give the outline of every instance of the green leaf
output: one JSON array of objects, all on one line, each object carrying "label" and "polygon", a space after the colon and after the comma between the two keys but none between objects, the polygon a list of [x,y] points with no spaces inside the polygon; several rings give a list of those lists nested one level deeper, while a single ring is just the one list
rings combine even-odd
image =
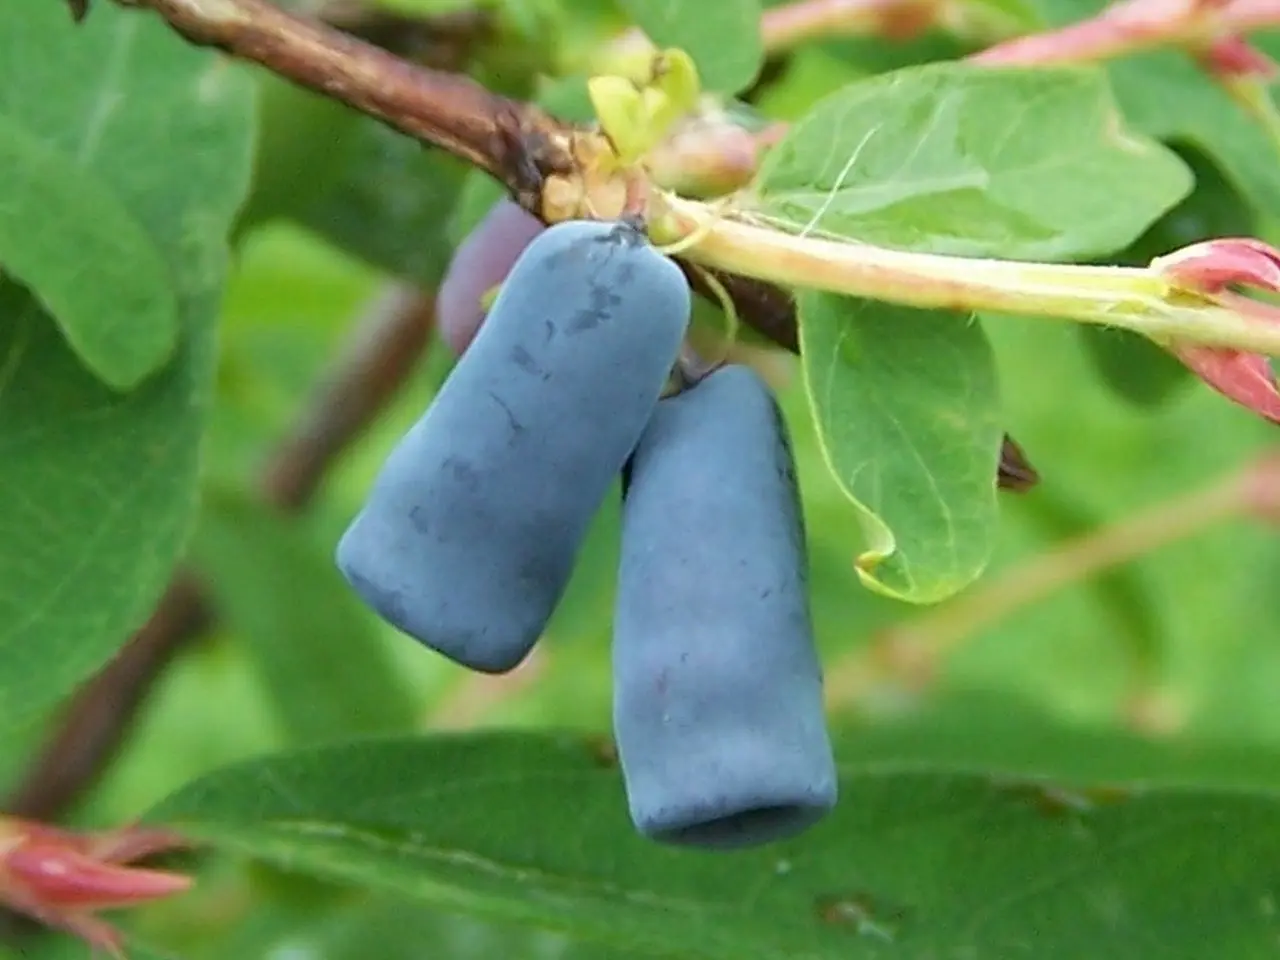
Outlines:
[{"label": "green leaf", "polygon": [[296,216],[299,222],[343,250],[391,274],[430,286],[438,283],[453,252],[446,233],[449,219],[469,166],[440,150],[425,147],[369,118],[361,118],[347,133],[349,161],[334,187],[310,208]]},{"label": "green leaf", "polygon": [[349,166],[353,153],[353,133],[362,115],[334,99],[303,89],[268,72],[256,77],[258,98],[258,132],[255,152],[252,191],[241,210],[235,228],[239,235],[261,224],[315,207],[324,196],[332,191]]},{"label": "green leaf", "polygon": [[1006,957],[1030,949],[1053,960],[1094,960],[1102,943],[1109,955],[1178,958],[1269,956],[1276,938],[1275,863],[1280,855],[1280,799],[1274,794],[1217,791],[1150,784],[1098,796],[1079,790],[1080,806],[1053,802],[1060,795],[1045,787],[976,774],[942,773],[891,765],[841,766],[842,802],[828,819],[801,838],[750,851],[719,853],[667,849],[637,836],[628,820],[620,773],[579,737],[510,733],[430,738],[325,748],[252,761],[220,771],[172,796],[149,816],[229,849],[447,908],[542,926],[656,954],[723,960],[848,960],[895,957]]},{"label": "green leaf", "polygon": [[[1242,109],[1218,82],[1183,51],[1160,50],[1117,59],[1106,66],[1117,100],[1127,120],[1143,132],[1167,141],[1190,143],[1214,159],[1234,185],[1261,211],[1280,216],[1280,165],[1276,161],[1276,146],[1261,125]],[[1043,29],[1057,28],[1098,15],[1107,5],[1106,0],[1030,0],[1039,9]],[[1280,55],[1280,36],[1274,31],[1261,31],[1250,37],[1250,42],[1272,58]]]},{"label": "green leaf", "polygon": [[[18,947],[10,952],[0,945],[0,960],[86,960],[94,954],[83,940],[66,933],[58,932],[45,936],[35,936],[23,939]],[[164,951],[155,950],[139,944],[126,923],[118,924],[113,920],[113,925],[123,927],[125,937],[128,960],[189,960],[182,956]]]},{"label": "green leaf", "polygon": [[1191,190],[1192,180],[1186,165],[1159,143],[1128,131],[1120,119],[1104,73],[1092,68],[992,69],[969,64],[945,63],[901,70],[855,83],[822,100],[765,158],[754,184],[756,217],[786,230],[841,237],[921,252],[1014,259],[1058,260],[1105,254],[1126,246]]},{"label": "green leaf", "polygon": [[[1114,258],[1118,264],[1145,267],[1155,258],[1192,243],[1218,237],[1255,235],[1258,218],[1212,160],[1198,149],[1186,146],[1175,149],[1195,174],[1195,189],[1178,205],[1162,217],[1130,247]],[[1081,324],[1076,331],[1102,379],[1116,394],[1138,406],[1151,407],[1167,403],[1195,381],[1191,371],[1175,357],[1146,338],[1123,330]]]},{"label": "green leaf", "polygon": [[1047,715],[1044,708],[1017,694],[959,689],[930,699],[916,710],[870,722],[833,723],[833,736],[839,761],[864,767],[882,765],[923,767],[927,769],[985,773],[991,776],[1055,780],[1078,784],[1101,783],[1149,783],[1161,785],[1280,793],[1280,746],[1273,744],[1192,739],[1158,740],[1103,725],[1070,724]]},{"label": "green leaf", "polygon": [[410,730],[417,720],[413,694],[398,674],[374,622],[333,566],[330,552],[311,541],[295,521],[241,497],[223,491],[207,497],[192,554],[228,624],[248,645],[280,720],[295,743]]},{"label": "green leaf", "polygon": [[1117,395],[1140,407],[1157,407],[1173,399],[1195,382],[1190,370],[1172,355],[1146,338],[1124,330],[1082,324],[1077,330],[1077,335],[1101,378]]},{"label": "green leaf", "polygon": [[378,897],[336,916],[327,926],[322,942],[322,956],[327,960],[368,960],[370,944],[378,944],[378,960],[423,960],[423,943],[432,944],[432,956],[457,960],[493,960],[505,956],[515,956],[525,960],[624,960],[621,954],[611,952],[603,957],[597,944],[579,945],[555,934],[530,929],[524,926],[486,923],[470,916],[426,909],[417,901]]},{"label": "green leaf", "polygon": [[13,283],[0,284],[0,651],[0,719],[11,726],[49,704],[101,666],[148,615],[170,575],[194,518],[200,442],[213,393],[216,322],[227,257],[225,236],[247,188],[251,157],[252,99],[245,75],[216,56],[183,44],[160,21],[104,5],[78,27],[57,4],[25,2],[0,5],[0,64],[34,95],[8,97],[10,118],[66,155],[77,156],[117,195],[161,252],[178,295],[180,339],[170,364],[124,397],[90,376],[28,293]]},{"label": "green leaf", "polygon": [[1273,216],[1280,215],[1280,165],[1276,145],[1262,127],[1241,109],[1229,95],[1183,53],[1163,51],[1117,61],[1108,68],[1116,96],[1128,121],[1149,135],[1166,140],[1187,142],[1207,154],[1219,165],[1229,181],[1257,208]]},{"label": "green leaf", "polygon": [[620,0],[620,6],[659,48],[678,47],[686,51],[697,65],[703,88],[708,91],[732,95],[749,87],[756,77],[765,57],[761,29],[762,10],[760,0],[717,0],[713,3],[692,3],[687,0]]},{"label": "green leaf", "polygon": [[792,123],[802,119],[827,92],[862,80],[873,72],[851,62],[851,58],[838,56],[824,47],[802,47],[789,56],[784,82],[764,85],[757,101],[757,106],[771,118]]},{"label": "green leaf", "polygon": [[[1162,614],[1158,595],[1141,564],[1126,563],[1098,570],[1074,589],[1077,596],[1090,598],[1099,615],[1106,640],[1117,653],[1123,654],[1130,689],[1156,689],[1172,655],[1174,643]],[[1065,486],[1038,489],[1035,498],[1022,498],[1019,512],[1026,527],[1040,542],[1060,544],[1090,536],[1104,521],[1097,508],[1075,495]]]},{"label": "green leaf", "polygon": [[862,582],[879,593],[916,603],[934,603],[959,591],[979,575],[993,550],[998,518],[994,478],[1003,435],[994,357],[979,324],[944,311],[925,311],[806,290],[798,299],[802,361],[806,387],[827,465],[859,511],[868,546],[855,565]]},{"label": "green leaf", "polygon": [[29,288],[57,321],[72,348],[97,376],[116,389],[130,389],[170,357],[177,340],[176,300],[161,253],[121,201],[80,160],[63,154],[7,117],[0,102],[0,269]]},{"label": "green leaf", "polygon": [[591,101],[587,85],[587,78],[582,76],[568,76],[545,80],[540,87],[535,101],[547,110],[551,115],[567,122],[587,124],[594,122],[596,118],[594,107]]}]

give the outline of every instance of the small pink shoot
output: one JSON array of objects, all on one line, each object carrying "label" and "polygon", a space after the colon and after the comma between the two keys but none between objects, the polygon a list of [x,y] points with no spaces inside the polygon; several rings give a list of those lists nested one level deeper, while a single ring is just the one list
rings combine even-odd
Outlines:
[{"label": "small pink shoot", "polygon": [[124,908],[173,896],[189,889],[194,881],[182,874],[128,866],[130,862],[155,853],[186,847],[184,840],[167,831],[136,827],[100,832],[78,833],[17,818],[0,816],[0,904],[39,922],[81,938],[94,949],[123,960],[123,935],[96,915],[97,911]]},{"label": "small pink shoot", "polygon": [[[1280,324],[1280,309],[1233,290],[1236,285],[1280,293],[1280,252],[1261,241],[1249,238],[1223,238],[1196,243],[1152,261],[1151,267],[1176,289],[1188,293],[1202,295],[1260,324]],[[1212,388],[1272,421],[1280,423],[1280,393],[1270,361],[1266,356],[1236,350],[1174,343],[1165,346]]]}]

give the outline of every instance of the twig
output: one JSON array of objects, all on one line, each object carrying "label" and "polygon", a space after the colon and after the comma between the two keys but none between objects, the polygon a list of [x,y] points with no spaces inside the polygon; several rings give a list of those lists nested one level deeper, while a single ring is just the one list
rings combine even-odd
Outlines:
[{"label": "twig", "polygon": [[1210,51],[1225,38],[1275,26],[1280,20],[1280,4],[1274,0],[1228,0],[1224,2],[1206,2],[1202,0],[1123,0],[1107,8],[1097,16],[1057,29],[1029,35],[990,47],[969,59],[980,63],[1041,65],[1103,61],[1164,47],[1181,47],[1196,51]]},{"label": "twig", "polygon": [[[260,0],[127,0],[128,4],[153,10],[193,44],[217,47],[386,122],[403,133],[446,150],[496,177],[523,208],[544,221],[542,187],[549,175],[575,173],[579,160],[575,138],[583,129],[557,121],[534,106],[494,95],[467,77],[416,67],[382,50],[315,21],[284,12]],[[796,315],[790,293],[769,284],[711,270],[732,295],[744,322],[792,352],[796,351]],[[1011,467],[999,473],[1001,487],[1018,490],[1035,483],[1035,474],[1014,445],[1006,445]],[[697,284],[704,296],[710,288]]]},{"label": "twig", "polygon": [[[77,693],[52,734],[2,808],[13,815],[46,821],[58,820],[102,776],[126,738],[157,679],[187,642],[204,633],[212,623],[212,612],[190,574],[180,569],[147,624],[121,650],[114,660]],[[336,366],[304,408],[299,424],[281,443],[265,466],[260,482],[263,499],[285,511],[297,511],[310,502],[325,474],[345,449],[386,406],[422,358],[434,323],[432,296],[399,287],[376,303],[368,318],[358,323],[352,342],[344,349]]]},{"label": "twig", "polygon": [[895,687],[917,693],[934,684],[946,659],[965,643],[1014,613],[1066,587],[1184,539],[1234,517],[1253,516],[1266,520],[1280,519],[1280,454],[1272,452],[1199,490],[1184,494],[1045,552],[944,605],[882,631],[868,643],[833,664],[827,673],[826,692],[828,706],[838,709],[856,705],[878,689]]},{"label": "twig", "polygon": [[793,49],[806,42],[838,36],[881,36],[896,40],[913,36],[934,25],[967,36],[980,36],[993,45],[969,58],[977,63],[1041,65],[1104,61],[1159,48],[1182,48],[1220,58],[1224,43],[1226,55],[1238,54],[1244,46],[1239,36],[1280,25],[1280,0],[1121,0],[1094,16],[1059,28],[1008,38],[1013,20],[994,22],[990,10],[963,0],[798,0],[766,10],[761,24],[765,49],[772,53]]}]

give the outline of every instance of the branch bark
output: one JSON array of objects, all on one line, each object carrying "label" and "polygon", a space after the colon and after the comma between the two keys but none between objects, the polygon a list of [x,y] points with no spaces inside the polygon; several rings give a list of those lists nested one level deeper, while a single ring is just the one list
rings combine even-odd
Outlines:
[{"label": "branch bark", "polygon": [[[114,660],[80,690],[2,808],[10,814],[48,822],[60,819],[101,777],[130,733],[156,681],[182,648],[213,626],[213,613],[189,571],[179,570],[147,624],[123,647]],[[387,405],[423,358],[434,323],[434,296],[411,289],[398,287],[375,305],[366,319],[357,324],[354,335],[336,365],[305,405],[298,423],[267,460],[259,481],[262,498],[282,510],[297,513],[311,501],[331,466]]]},{"label": "branch bark", "polygon": [[[194,44],[218,48],[238,58],[261,65],[287,80],[335,99],[419,141],[445,150],[496,178],[522,208],[543,221],[542,186],[550,175],[575,173],[574,137],[585,129],[555,119],[536,106],[495,95],[465,76],[416,66],[376,46],[313,19],[285,12],[262,0],[116,0],[122,4],[148,9],[162,17],[175,31]],[[787,350],[797,352],[797,321],[791,292],[767,283],[721,271],[711,271],[733,298],[742,321]],[[996,482],[1005,490],[1025,490],[1039,479],[1016,443],[1006,437]],[[708,287],[681,261],[699,294],[708,295]]]}]

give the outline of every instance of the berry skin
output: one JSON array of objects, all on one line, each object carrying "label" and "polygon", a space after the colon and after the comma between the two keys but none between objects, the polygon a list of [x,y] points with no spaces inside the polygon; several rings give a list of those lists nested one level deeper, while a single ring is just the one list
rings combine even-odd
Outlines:
[{"label": "berry skin", "polygon": [[815,824],[837,801],[837,776],[823,709],[821,666],[815,648],[808,603],[805,534],[789,441],[778,407],[764,382],[750,368],[729,366],[718,370],[682,394],[662,401],[631,460],[625,477],[621,557],[614,630],[614,730],[632,819],[641,834],[664,843],[722,849],[758,845],[797,834]]},{"label": "berry skin", "polygon": [[489,673],[507,672],[527,657],[567,586],[584,534],[654,411],[680,347],[691,309],[689,286],[678,268],[630,225],[572,221],[542,231],[519,258],[483,326],[426,411],[388,457],[362,509],[337,545],[337,566],[362,599],[392,625],[461,665]]}]

